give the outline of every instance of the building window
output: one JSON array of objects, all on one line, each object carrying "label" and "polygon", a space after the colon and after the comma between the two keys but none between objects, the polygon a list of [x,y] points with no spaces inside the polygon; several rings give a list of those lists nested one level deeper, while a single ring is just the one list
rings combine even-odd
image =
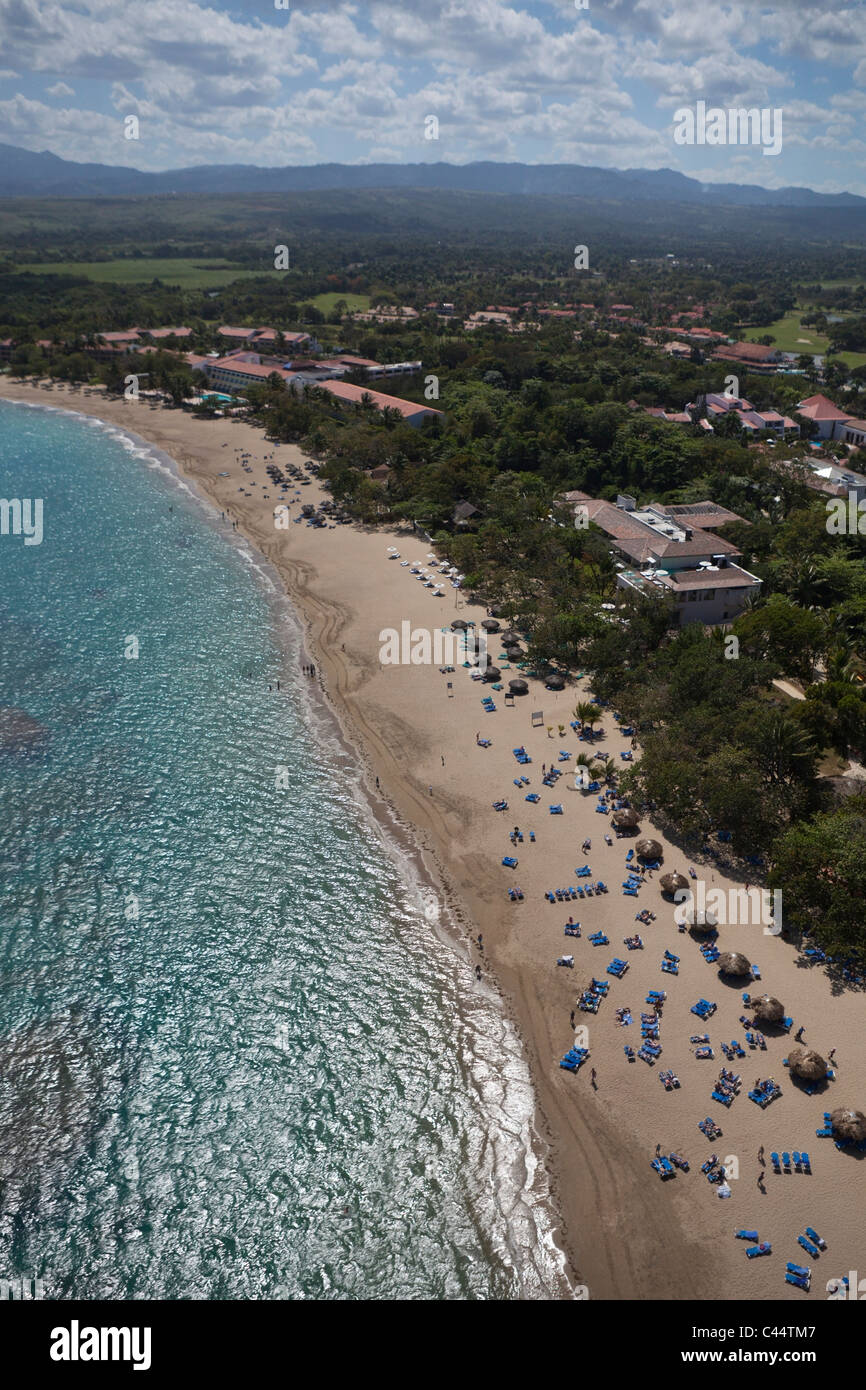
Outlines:
[{"label": "building window", "polygon": [[704,601],[710,601],[715,599],[715,589],[710,589],[705,592],[704,597]]}]

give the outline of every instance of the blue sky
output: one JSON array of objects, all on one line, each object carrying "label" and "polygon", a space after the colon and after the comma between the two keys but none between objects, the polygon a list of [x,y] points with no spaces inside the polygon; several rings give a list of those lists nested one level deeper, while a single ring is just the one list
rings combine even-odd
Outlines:
[{"label": "blue sky", "polygon": [[[583,10],[572,0],[397,0],[288,0],[205,0],[0,0],[0,140],[76,160],[130,165],[153,170],[205,163],[287,164],[499,160],[596,164],[608,167],[676,168],[709,182],[730,181],[866,193],[866,1],[782,0],[593,0]],[[783,149],[775,159],[750,146],[682,146],[673,141],[673,112],[701,100],[718,107],[759,106],[783,110]],[[125,139],[125,117],[137,116],[139,139]],[[430,115],[438,120],[438,139],[424,138]]]}]

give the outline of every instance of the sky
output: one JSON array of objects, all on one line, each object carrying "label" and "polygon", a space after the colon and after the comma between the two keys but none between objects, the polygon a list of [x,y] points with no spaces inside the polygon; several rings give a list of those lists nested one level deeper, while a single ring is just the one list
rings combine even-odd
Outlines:
[{"label": "sky", "polygon": [[[866,0],[406,0],[11,0],[0,0],[0,141],[72,159],[158,170],[213,163],[292,164],[495,160],[580,163],[613,168],[674,168],[702,180],[866,193]],[[760,144],[678,144],[674,138],[676,112],[702,101],[712,108],[759,107],[782,111],[782,150],[776,157],[765,155]]]}]

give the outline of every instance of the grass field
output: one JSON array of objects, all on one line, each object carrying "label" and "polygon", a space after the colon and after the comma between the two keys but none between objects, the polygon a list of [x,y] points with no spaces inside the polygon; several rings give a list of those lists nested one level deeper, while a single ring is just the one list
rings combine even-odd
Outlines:
[{"label": "grass field", "polygon": [[323,313],[327,314],[331,312],[338,301],[343,300],[350,311],[364,311],[370,307],[371,297],[367,295],[350,293],[328,292],[315,297],[310,302]]},{"label": "grass field", "polygon": [[177,285],[184,289],[218,288],[238,279],[254,275],[283,273],[276,271],[252,271],[239,266],[226,268],[226,261],[203,257],[187,259],[181,258],[157,259],[151,258],[110,260],[99,262],[82,262],[34,263],[19,267],[20,271],[38,274],[62,274],[79,275],[100,283],[132,284],[145,283],[158,279],[168,285]]},{"label": "grass field", "polygon": [[[765,326],[749,328],[744,334],[747,341],[756,341],[764,335],[772,335],[775,339],[774,346],[784,352],[826,356],[829,342],[828,337],[811,328],[801,327],[800,318],[806,309],[796,309],[782,318]],[[866,354],[851,352],[831,355],[828,360],[843,360],[851,368],[866,364]]]}]

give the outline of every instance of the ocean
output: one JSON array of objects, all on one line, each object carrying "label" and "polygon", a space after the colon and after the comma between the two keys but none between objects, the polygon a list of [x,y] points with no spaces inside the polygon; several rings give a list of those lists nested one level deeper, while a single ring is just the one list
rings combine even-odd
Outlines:
[{"label": "ocean", "polygon": [[265,567],[176,476],[168,461],[136,439],[82,416],[0,403],[0,492],[5,499],[42,499],[41,544],[6,530],[0,545],[0,1279],[41,1278],[46,1299],[506,1299],[562,1297],[565,1265],[556,1245],[528,1073],[514,1029],[451,935],[432,887],[369,809],[354,761],[304,675],[300,625]]}]

